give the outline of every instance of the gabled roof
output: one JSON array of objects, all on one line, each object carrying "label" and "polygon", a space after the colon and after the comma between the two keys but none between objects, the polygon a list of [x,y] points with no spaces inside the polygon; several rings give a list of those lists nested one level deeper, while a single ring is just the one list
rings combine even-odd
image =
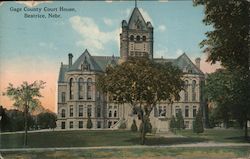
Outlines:
[{"label": "gabled roof", "polygon": [[135,7],[130,17],[128,24],[128,28],[131,29],[138,29],[137,26],[138,25],[142,26],[141,27],[140,30],[147,30],[147,24],[144,19],[142,15],[137,7]]},{"label": "gabled roof", "polygon": [[203,74],[203,73],[189,58],[186,54],[187,53],[183,53],[183,54],[173,61],[173,64],[179,67],[182,71],[185,70],[191,70],[193,74]]},{"label": "gabled roof", "polygon": [[95,60],[90,54],[87,49],[82,54],[73,64],[69,69],[68,71],[74,71],[81,70],[81,65],[85,62],[87,62],[90,66],[90,70],[93,71],[102,71],[101,67],[97,64]]}]

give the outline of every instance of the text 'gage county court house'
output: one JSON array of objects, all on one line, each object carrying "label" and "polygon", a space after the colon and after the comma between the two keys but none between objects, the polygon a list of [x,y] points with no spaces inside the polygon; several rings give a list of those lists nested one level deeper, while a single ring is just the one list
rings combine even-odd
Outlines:
[{"label": "text 'gage county court house'", "polygon": [[123,20],[121,24],[122,30],[120,37],[120,57],[108,56],[91,56],[87,49],[73,63],[73,54],[68,54],[69,61],[68,65],[62,64],[60,69],[58,83],[58,118],[57,123],[58,129],[86,129],[88,116],[90,116],[93,125],[93,129],[118,129],[121,123],[125,123],[128,130],[135,118],[138,126],[140,124],[135,114],[133,114],[132,108],[127,104],[117,104],[107,101],[105,96],[102,95],[96,88],[96,78],[98,73],[104,73],[106,67],[110,65],[116,65],[125,61],[129,57],[147,56],[156,62],[170,62],[174,65],[178,66],[184,73],[183,78],[185,82],[185,91],[180,91],[181,99],[171,104],[166,101],[163,101],[156,105],[155,108],[151,114],[150,120],[152,127],[159,131],[168,131],[169,129],[170,118],[182,109],[186,129],[187,128],[192,128],[192,121],[193,121],[198,109],[203,106],[202,95],[202,88],[204,81],[204,75],[200,69],[200,58],[195,59],[195,65],[185,53],[175,59],[153,58],[153,27],[151,23],[145,21],[142,15],[137,7],[135,7],[130,17],[129,21]]}]

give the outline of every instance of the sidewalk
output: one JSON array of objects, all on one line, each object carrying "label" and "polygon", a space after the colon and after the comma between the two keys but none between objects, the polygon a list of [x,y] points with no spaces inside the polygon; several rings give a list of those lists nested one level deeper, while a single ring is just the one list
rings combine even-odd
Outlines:
[{"label": "sidewalk", "polygon": [[200,142],[202,143],[185,144],[167,145],[160,145],[150,146],[144,145],[126,146],[109,146],[91,147],[64,147],[46,148],[22,148],[4,149],[0,149],[0,152],[7,152],[26,151],[51,151],[70,150],[89,150],[108,149],[134,149],[161,148],[184,148],[203,147],[249,147],[250,149],[250,143],[224,143],[206,142]]}]

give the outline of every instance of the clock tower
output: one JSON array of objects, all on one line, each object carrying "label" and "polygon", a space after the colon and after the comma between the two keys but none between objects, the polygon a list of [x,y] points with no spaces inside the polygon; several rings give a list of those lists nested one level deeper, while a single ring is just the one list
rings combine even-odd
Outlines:
[{"label": "clock tower", "polygon": [[135,7],[132,13],[128,22],[125,20],[122,21],[122,32],[120,35],[120,50],[121,62],[127,61],[126,60],[130,57],[139,57],[146,56],[150,58],[151,59],[153,59],[153,27],[150,21],[146,22],[145,21],[142,15],[137,7]]}]

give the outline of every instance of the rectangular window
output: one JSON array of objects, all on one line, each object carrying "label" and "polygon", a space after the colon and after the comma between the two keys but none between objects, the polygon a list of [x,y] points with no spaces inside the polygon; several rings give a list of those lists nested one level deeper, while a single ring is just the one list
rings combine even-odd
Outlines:
[{"label": "rectangular window", "polygon": [[83,115],[83,105],[79,105],[79,117],[82,117]]},{"label": "rectangular window", "polygon": [[91,117],[92,115],[92,110],[91,105],[88,105],[87,108],[87,115]]},{"label": "rectangular window", "polygon": [[73,121],[70,121],[69,126],[70,129],[73,128]]},{"label": "rectangular window", "polygon": [[83,128],[83,121],[79,121],[79,128]]},{"label": "rectangular window", "polygon": [[65,103],[66,99],[66,94],[67,93],[63,92],[61,94],[61,99],[62,103]]},{"label": "rectangular window", "polygon": [[99,105],[97,108],[97,117],[101,117],[101,107]]},{"label": "rectangular window", "polygon": [[73,117],[73,105],[71,105],[70,108],[70,117]]},{"label": "rectangular window", "polygon": [[97,128],[101,128],[101,121],[97,121]]},{"label": "rectangular window", "polygon": [[189,117],[189,110],[187,106],[185,109],[185,117]]},{"label": "rectangular window", "polygon": [[195,105],[193,108],[193,117],[196,117],[197,110]]},{"label": "rectangular window", "polygon": [[61,129],[65,129],[65,122],[61,122]]}]

